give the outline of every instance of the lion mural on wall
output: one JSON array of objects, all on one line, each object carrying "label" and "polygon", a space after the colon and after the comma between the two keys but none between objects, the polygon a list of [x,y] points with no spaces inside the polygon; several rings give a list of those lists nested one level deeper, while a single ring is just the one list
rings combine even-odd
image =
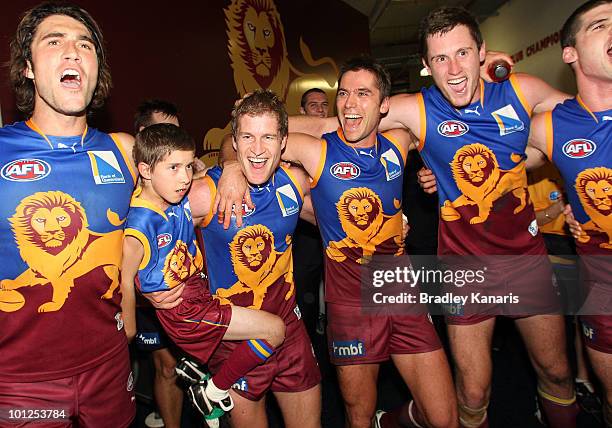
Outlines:
[{"label": "lion mural on wall", "polygon": [[[281,99],[287,101],[289,87],[294,79],[308,74],[294,67],[289,60],[282,22],[273,0],[232,0],[228,7],[224,9],[228,42],[228,51],[234,75],[234,81],[238,97],[242,97],[246,94],[260,88],[273,90]],[[333,78],[326,78],[330,88],[334,86],[338,71],[335,61],[329,57],[314,60],[308,47],[300,37],[300,48],[302,56],[307,65],[315,69],[325,65],[332,68]],[[228,123],[223,129],[215,128],[208,131],[204,139],[204,153],[217,152],[223,137],[231,131]],[[296,94],[296,98],[302,95]]]}]

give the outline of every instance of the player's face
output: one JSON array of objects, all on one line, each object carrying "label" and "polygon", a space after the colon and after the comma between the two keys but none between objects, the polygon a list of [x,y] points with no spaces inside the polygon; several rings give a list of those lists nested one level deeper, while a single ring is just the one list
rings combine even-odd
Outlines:
[{"label": "player's face", "polygon": [[286,137],[282,138],[279,132],[279,126],[277,117],[269,112],[258,116],[244,115],[238,119],[238,130],[236,138],[233,143],[234,148],[237,152],[237,159],[248,182],[253,185],[264,184],[272,175],[279,165],[282,151],[286,143]]},{"label": "player's face", "polygon": [[82,115],[85,111],[91,100],[97,84],[98,72],[98,61],[94,44],[90,33],[82,23],[70,17],[63,15],[51,15],[43,20],[39,25],[33,38],[31,46],[32,60],[24,72],[27,77],[33,80],[36,89],[34,115],[54,111],[63,115],[72,116]]},{"label": "player's face", "polygon": [[380,94],[375,75],[367,70],[348,71],[342,76],[339,86],[336,99],[336,105],[344,136],[347,141],[365,147],[373,145],[376,140],[376,134],[381,114],[387,113],[389,106],[388,97],[381,101]]},{"label": "player's face", "polygon": [[161,208],[166,209],[169,204],[175,204],[181,201],[188,191],[193,177],[193,165],[195,153],[192,151],[174,150],[161,161],[157,163],[152,171],[150,171],[151,186],[148,186],[142,191],[149,190],[148,196],[149,200],[155,200]]},{"label": "player's face", "polygon": [[612,79],[612,4],[604,4],[593,9],[587,12],[581,17],[579,30],[576,34],[576,40],[575,47],[568,47],[563,50],[563,60],[568,63],[575,63],[574,67],[578,75],[583,75],[590,79],[600,80],[609,83]]},{"label": "player's face", "polygon": [[304,115],[320,117],[324,118],[328,116],[329,107],[329,103],[326,95],[318,92],[314,92],[309,94],[306,98],[305,107],[301,109]]},{"label": "player's face", "polygon": [[463,107],[477,101],[480,95],[478,90],[480,82],[480,63],[484,60],[485,52],[484,43],[479,50],[467,27],[463,25],[458,25],[450,31],[444,34],[438,33],[427,38],[427,61],[426,66],[433,78],[435,83],[448,101],[456,108]]}]

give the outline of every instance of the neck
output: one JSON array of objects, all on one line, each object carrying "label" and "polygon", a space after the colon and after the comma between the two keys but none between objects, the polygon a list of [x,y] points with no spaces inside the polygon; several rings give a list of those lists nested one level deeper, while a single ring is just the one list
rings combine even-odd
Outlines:
[{"label": "neck", "polygon": [[85,112],[77,116],[69,116],[51,110],[34,108],[35,110],[31,118],[44,134],[55,136],[73,136],[82,134],[85,130],[87,122]]},{"label": "neck", "polygon": [[585,104],[591,111],[595,112],[608,110],[612,108],[612,82],[608,80],[591,79],[579,74],[576,78],[578,90],[578,93]]},{"label": "neck", "polygon": [[141,191],[138,197],[145,200],[159,208],[161,211],[165,211],[170,205],[153,190],[150,184],[150,181],[143,179],[141,182]]}]

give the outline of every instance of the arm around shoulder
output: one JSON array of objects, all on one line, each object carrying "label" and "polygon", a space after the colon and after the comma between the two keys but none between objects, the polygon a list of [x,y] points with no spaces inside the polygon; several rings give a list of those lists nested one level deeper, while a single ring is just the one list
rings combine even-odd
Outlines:
[{"label": "arm around shoulder", "polygon": [[534,113],[538,113],[551,110],[558,104],[563,102],[570,97],[570,95],[556,89],[551,86],[543,80],[537,77],[524,73],[517,73],[513,76],[519,84],[522,93]]}]

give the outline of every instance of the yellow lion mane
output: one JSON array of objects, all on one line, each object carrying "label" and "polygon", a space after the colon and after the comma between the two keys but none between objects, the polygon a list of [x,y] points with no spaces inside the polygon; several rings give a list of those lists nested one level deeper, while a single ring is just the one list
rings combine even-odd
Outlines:
[{"label": "yellow lion mane", "polygon": [[[261,87],[270,89],[283,98],[286,93],[290,74],[290,68],[283,28],[280,17],[273,0],[232,0],[231,4],[225,9],[229,54],[234,72],[234,79],[235,85],[241,97]],[[254,37],[250,38],[244,33],[247,26],[253,27]],[[273,40],[272,46],[267,46],[267,40]]]},{"label": "yellow lion mane", "polygon": [[[480,143],[476,143],[460,149],[456,152],[450,165],[454,180],[462,193],[474,201],[481,200],[495,188],[500,175],[498,162],[493,152],[486,146]],[[484,180],[480,183],[472,181],[466,169],[466,163],[475,161],[473,160],[479,156],[486,161],[486,165],[481,168],[484,175]]]},{"label": "yellow lion mane", "polygon": [[[597,230],[602,231],[608,235],[608,242],[599,245],[603,248],[612,248],[612,169],[603,167],[597,167],[583,170],[577,177],[575,183],[575,188],[586,214],[590,217],[591,221],[585,225],[585,229]],[[588,238],[579,240],[582,242],[588,241]]]},{"label": "yellow lion mane", "polygon": [[[362,187],[358,188],[353,188],[346,191],[342,194],[336,205],[342,229],[348,236],[358,242],[364,243],[369,241],[377,234],[381,227],[383,222],[384,216],[382,212],[382,204],[380,198],[369,188]],[[364,227],[357,225],[355,217],[351,212],[350,204],[363,204],[364,202],[370,204],[372,209],[368,216],[369,218],[368,224]]]},{"label": "yellow lion mane", "polygon": [[[50,280],[58,278],[71,266],[80,259],[89,238],[87,231],[88,224],[85,212],[80,203],[69,195],[59,191],[52,191],[48,192],[38,192],[23,199],[16,209],[15,213],[9,220],[13,228],[15,239],[22,258],[29,265],[32,270]],[[45,247],[40,234],[32,227],[33,217],[36,213],[43,216],[45,220],[51,220],[50,215],[61,215],[62,211],[69,216],[70,223],[57,233],[59,240],[63,235],[62,246],[55,248]]]},{"label": "yellow lion mane", "polygon": [[195,258],[191,255],[185,242],[179,240],[173,249],[173,251],[168,254],[165,260],[163,269],[165,283],[171,288],[175,287],[183,282],[188,278],[196,273],[202,266],[198,252]]},{"label": "yellow lion mane", "polygon": [[[290,284],[289,289],[285,295],[286,301],[294,294],[291,242],[290,236],[286,236],[286,243],[290,246],[283,252],[275,251],[275,242],[273,233],[265,225],[257,224],[242,229],[236,234],[229,245],[233,268],[238,281],[226,289],[218,288],[215,295],[224,303],[229,303],[228,298],[236,294],[252,292],[253,296],[253,304],[248,308],[261,309],[267,290],[280,278],[284,276],[284,282]],[[261,257],[260,264],[256,266],[251,265],[244,250],[244,245],[257,245],[259,238],[264,242],[264,248],[253,253]]]}]

